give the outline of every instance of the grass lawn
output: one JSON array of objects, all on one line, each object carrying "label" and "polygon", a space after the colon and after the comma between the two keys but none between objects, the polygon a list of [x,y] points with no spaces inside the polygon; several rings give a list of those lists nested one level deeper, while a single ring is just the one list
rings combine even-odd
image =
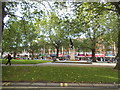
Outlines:
[{"label": "grass lawn", "polygon": [[[11,62],[13,64],[33,64],[44,63],[51,62],[53,61],[41,60],[20,60],[12,59]],[[4,64],[7,62],[7,59],[0,59],[0,63],[1,61],[3,65]]]},{"label": "grass lawn", "polygon": [[83,66],[85,67],[71,66],[72,67],[68,66],[3,66],[2,69],[2,80],[5,81],[27,81],[38,82],[36,81],[41,82],[72,82],[89,83],[109,83],[118,82],[118,71],[113,70],[113,67],[87,67]]}]

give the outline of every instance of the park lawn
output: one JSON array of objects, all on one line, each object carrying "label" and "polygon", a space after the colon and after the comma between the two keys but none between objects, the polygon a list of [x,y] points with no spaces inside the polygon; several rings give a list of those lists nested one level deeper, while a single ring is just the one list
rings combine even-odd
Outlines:
[{"label": "park lawn", "polygon": [[[21,60],[12,59],[11,62],[13,64],[35,64],[42,63],[53,62],[49,60],[50,61],[46,60],[25,60],[19,59]],[[3,63],[1,64],[5,64],[7,61],[7,59],[0,59],[0,61]]]},{"label": "park lawn", "polygon": [[71,82],[75,83],[73,82],[86,83],[111,83],[116,82],[117,84],[118,80],[118,71],[113,70],[113,67],[90,67],[86,66],[82,67],[81,65],[81,67],[77,66],[3,66],[2,69],[2,80],[5,81],[23,81],[40,82]]}]

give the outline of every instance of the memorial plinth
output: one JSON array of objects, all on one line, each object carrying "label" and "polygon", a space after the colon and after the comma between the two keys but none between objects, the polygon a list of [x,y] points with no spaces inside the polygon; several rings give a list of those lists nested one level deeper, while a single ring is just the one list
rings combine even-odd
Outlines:
[{"label": "memorial plinth", "polygon": [[70,49],[70,61],[75,61],[75,49]]}]

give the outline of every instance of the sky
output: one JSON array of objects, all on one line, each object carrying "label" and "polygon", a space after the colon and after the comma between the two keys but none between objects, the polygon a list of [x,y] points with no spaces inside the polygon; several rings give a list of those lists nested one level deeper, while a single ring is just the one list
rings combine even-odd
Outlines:
[{"label": "sky", "polygon": [[[75,13],[72,10],[73,8],[70,7],[71,4],[71,1],[69,1],[66,3],[67,8],[63,9],[62,10],[58,11],[59,13],[57,13],[59,16],[63,15],[64,16],[65,15],[69,16],[70,18],[74,18],[74,15],[73,14]],[[43,1],[44,5],[41,4],[41,5],[36,6],[38,7],[38,9],[40,9],[42,8],[48,10],[48,11],[51,10],[50,6],[48,5],[48,2]],[[22,14],[20,13],[20,11],[15,12],[15,13],[17,16],[21,16],[22,17]],[[7,16],[4,18],[4,22],[7,22],[7,20],[9,20],[9,17]],[[52,6],[53,5],[53,1],[49,1],[49,4]],[[85,38],[85,35],[81,35],[82,38]],[[22,10],[20,9],[20,5],[18,5],[18,7],[19,9],[18,10]],[[30,10],[33,11],[33,9]],[[69,15],[71,15],[70,17]],[[32,1],[31,1],[32,4]],[[44,6],[45,5],[45,6]],[[47,12],[47,11],[46,11]]]},{"label": "sky", "polygon": [[[71,4],[70,1],[69,1],[66,3],[67,8],[65,8],[59,11],[58,11],[59,13],[56,13],[61,16],[61,15],[66,15],[66,14],[72,15],[71,17],[73,16],[73,11],[72,11],[73,8],[70,7],[70,5]],[[53,1],[49,1],[49,4],[48,4],[48,2],[45,1],[43,1],[43,3],[44,5],[41,4],[41,5],[36,6],[38,7],[38,9],[40,9],[42,8],[46,10],[46,13],[47,11],[51,11],[51,9],[49,5],[50,4],[52,6],[53,5]],[[22,16],[22,14],[20,13],[20,5],[18,5],[18,9],[19,11],[15,12],[15,15],[17,15],[17,16]],[[7,16],[4,18],[4,22],[6,22],[10,18]],[[33,1],[31,1],[31,4]],[[34,11],[31,9],[31,11]],[[39,1],[36,0],[37,2]],[[45,5],[45,6],[44,6]]]}]

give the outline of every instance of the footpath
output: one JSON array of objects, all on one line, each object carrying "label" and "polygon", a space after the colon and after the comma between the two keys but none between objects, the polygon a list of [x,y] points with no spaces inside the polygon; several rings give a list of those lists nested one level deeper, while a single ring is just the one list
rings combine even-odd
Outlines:
[{"label": "footpath", "polygon": [[78,88],[84,88],[82,87],[87,88],[89,87],[90,88],[109,88],[110,90],[110,88],[115,90],[116,89],[120,88],[120,84],[114,84],[116,83],[110,84],[103,84],[99,83],[99,84],[85,83],[48,83],[34,82],[4,82],[2,83],[2,87],[3,89],[7,88],[11,89],[18,88],[18,89],[23,88],[50,88],[54,87],[59,88],[73,88],[71,87]]},{"label": "footpath", "polygon": [[[41,90],[40,88],[98,88],[101,90],[101,89],[103,90],[104,87],[105,89],[106,90],[108,89],[113,90],[119,90],[120,88],[120,84],[116,83],[106,83],[108,84],[104,83],[50,83],[34,82],[8,82],[10,81],[6,82],[3,81],[2,84],[2,90],[6,90],[9,89],[14,90],[12,89],[16,90],[19,89],[21,90],[22,88],[26,89],[31,88],[29,89],[33,88],[37,88],[35,89],[39,88],[39,89],[40,90]],[[60,65],[60,66],[64,65],[65,67],[65,65],[70,66],[93,66],[91,67],[96,66],[102,67],[104,66],[109,67],[113,67],[117,64],[113,63],[98,63],[86,64],[82,64],[66,63],[41,63],[39,64],[13,64],[10,66],[47,66],[52,65],[52,66],[56,65],[56,66]],[[7,66],[4,64],[2,64],[2,66]],[[50,89],[53,90],[55,89]],[[83,89],[86,90],[88,89]],[[46,90],[48,89],[44,89]]]},{"label": "footpath", "polygon": [[[93,67],[97,66],[101,67],[104,66],[109,67],[113,67],[117,64],[113,63],[96,63],[88,64],[84,64],[70,63],[54,63],[48,62],[50,63],[46,63],[32,64],[13,64],[10,66],[62,66],[60,65],[65,66],[95,66]],[[5,64],[2,64],[2,66],[6,66]],[[8,66],[10,65],[7,65],[7,67]]]}]

